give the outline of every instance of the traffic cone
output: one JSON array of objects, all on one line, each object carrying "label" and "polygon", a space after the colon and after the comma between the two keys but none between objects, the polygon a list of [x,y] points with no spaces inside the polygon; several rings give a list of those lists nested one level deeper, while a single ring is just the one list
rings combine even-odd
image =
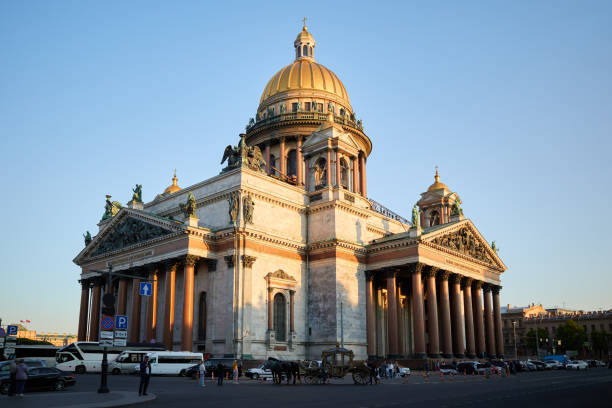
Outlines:
[{"label": "traffic cone", "polygon": [[453,380],[453,374],[454,373],[450,372],[450,377],[449,381],[452,382]]},{"label": "traffic cone", "polygon": [[425,373],[423,374],[425,383],[428,383],[428,376],[427,372],[423,372]]},{"label": "traffic cone", "polygon": [[444,381],[444,377],[442,372],[440,372],[440,382],[443,383]]},{"label": "traffic cone", "polygon": [[211,381],[214,381],[214,370],[212,370],[211,373]]},{"label": "traffic cone", "polygon": [[464,382],[467,382],[467,372],[465,371],[463,372]]}]

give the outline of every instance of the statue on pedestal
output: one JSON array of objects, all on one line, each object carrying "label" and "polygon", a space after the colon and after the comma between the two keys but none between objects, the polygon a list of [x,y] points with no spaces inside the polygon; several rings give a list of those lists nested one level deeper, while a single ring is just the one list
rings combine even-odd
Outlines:
[{"label": "statue on pedestal", "polygon": [[197,205],[196,200],[193,194],[189,192],[187,202],[184,204],[180,203],[180,207],[186,217],[196,217],[196,211]]},{"label": "statue on pedestal", "polygon": [[135,188],[131,191],[133,191],[132,201],[140,203],[143,203],[142,198],[142,185],[138,184],[136,184]]},{"label": "statue on pedestal", "polygon": [[411,223],[412,221],[412,226],[418,230],[419,228],[420,230],[420,214],[416,204],[415,206],[414,204],[412,211],[412,218]]},{"label": "statue on pedestal", "polygon": [[85,231],[87,232],[84,234],[83,234],[85,246],[89,245],[91,243],[92,239],[91,235],[89,231]]}]

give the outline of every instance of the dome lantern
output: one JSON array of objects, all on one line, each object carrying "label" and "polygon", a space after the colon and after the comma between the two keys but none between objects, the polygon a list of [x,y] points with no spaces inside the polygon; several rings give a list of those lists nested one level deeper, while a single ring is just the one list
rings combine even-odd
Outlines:
[{"label": "dome lantern", "polygon": [[303,20],[303,29],[298,35],[294,43],[295,50],[296,56],[296,61],[301,60],[306,60],[315,61],[314,56],[314,49],[316,44],[314,39],[312,35],[307,31],[306,22],[306,17]]}]

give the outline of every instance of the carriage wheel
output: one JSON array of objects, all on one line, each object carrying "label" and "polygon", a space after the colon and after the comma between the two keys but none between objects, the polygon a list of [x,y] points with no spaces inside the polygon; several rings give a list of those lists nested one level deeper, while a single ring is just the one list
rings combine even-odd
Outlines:
[{"label": "carriage wheel", "polygon": [[369,381],[369,376],[362,372],[354,372],[352,375],[353,380],[356,385],[367,385]]},{"label": "carriage wheel", "polygon": [[312,376],[304,376],[304,383],[307,384],[313,384],[314,382],[314,377]]}]

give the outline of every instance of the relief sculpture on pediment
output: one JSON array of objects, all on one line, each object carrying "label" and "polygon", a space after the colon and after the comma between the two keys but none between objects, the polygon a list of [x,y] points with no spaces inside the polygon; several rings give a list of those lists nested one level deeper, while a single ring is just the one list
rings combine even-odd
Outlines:
[{"label": "relief sculpture on pediment", "polygon": [[492,265],[493,261],[487,252],[485,247],[475,235],[466,227],[464,227],[450,234],[449,234],[438,237],[432,240],[432,243],[439,245],[469,256]]},{"label": "relief sculpture on pediment", "polygon": [[165,229],[131,217],[128,217],[118,224],[114,229],[96,248],[92,255],[94,256],[113,251],[139,243],[163,236],[171,233],[171,231]]}]

